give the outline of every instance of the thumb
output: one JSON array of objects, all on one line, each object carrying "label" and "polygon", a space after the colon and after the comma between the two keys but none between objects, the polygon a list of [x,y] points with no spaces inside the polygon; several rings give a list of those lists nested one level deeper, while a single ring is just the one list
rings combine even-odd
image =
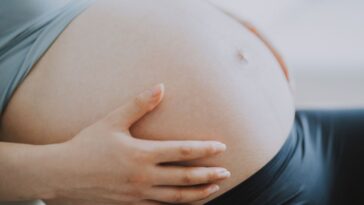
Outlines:
[{"label": "thumb", "polygon": [[125,104],[115,110],[106,117],[108,121],[109,120],[118,127],[120,127],[123,129],[129,129],[132,124],[133,124],[143,116],[147,113],[154,109],[161,101],[164,95],[164,85],[165,84],[161,83],[157,85],[144,91]]}]

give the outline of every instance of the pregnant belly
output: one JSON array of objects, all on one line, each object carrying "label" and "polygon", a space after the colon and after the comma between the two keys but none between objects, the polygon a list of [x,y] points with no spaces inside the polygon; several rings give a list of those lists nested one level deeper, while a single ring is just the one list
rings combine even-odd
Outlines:
[{"label": "pregnant belly", "polygon": [[250,176],[263,166],[277,153],[287,136],[293,121],[294,110],[291,95],[286,81],[277,61],[267,48],[251,33],[236,21],[226,16],[208,4],[198,1],[125,1],[109,0],[96,2],[69,25],[38,63],[18,89],[9,104],[2,119],[2,140],[16,142],[39,144],[59,143],[72,138],[85,126],[89,125],[143,90],[159,82],[164,82],[166,87],[165,98],[157,109],[137,122],[131,129],[132,136],[140,138],[162,140],[219,140],[227,144],[228,150],[223,154],[210,159],[196,160],[187,164],[225,167],[231,171],[233,177],[220,183],[222,191],[208,199],[209,200],[228,190]]}]

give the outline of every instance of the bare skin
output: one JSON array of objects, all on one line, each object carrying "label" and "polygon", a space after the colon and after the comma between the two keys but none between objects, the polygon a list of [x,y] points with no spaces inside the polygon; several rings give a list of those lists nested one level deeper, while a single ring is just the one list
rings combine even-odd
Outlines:
[{"label": "bare skin", "polygon": [[[186,165],[225,167],[233,174],[228,180],[219,182],[220,191],[203,200],[192,204],[202,204],[222,194],[246,179],[262,167],[277,153],[287,136],[293,121],[294,111],[293,101],[289,87],[279,63],[268,47],[253,33],[239,22],[206,3],[199,1],[186,0],[174,1],[161,0],[153,1],[126,1],[108,0],[98,1],[77,18],[63,33],[34,68],[30,74],[14,95],[3,117],[3,140],[37,144],[47,144],[67,141],[84,128],[125,102],[132,96],[144,89],[159,82],[164,82],[167,88],[165,98],[153,113],[145,117],[132,126],[130,131],[133,136],[145,139],[164,140],[216,140],[225,143],[229,149],[223,154],[209,159],[190,160]],[[62,199],[52,204],[62,204]]]},{"label": "bare skin", "polygon": [[213,183],[231,176],[228,171],[220,167],[189,167],[166,165],[166,163],[185,161],[212,156],[224,151],[227,147],[219,142],[207,141],[159,141],[136,139],[130,135],[130,127],[138,120],[157,106],[163,97],[165,87],[161,84],[143,92],[98,121],[84,129],[68,142],[46,145],[35,145],[0,142],[0,149],[0,201],[12,201],[36,199],[54,200],[66,203],[62,197],[74,203],[156,205],[166,202],[187,203],[203,199],[217,191],[219,187]]}]

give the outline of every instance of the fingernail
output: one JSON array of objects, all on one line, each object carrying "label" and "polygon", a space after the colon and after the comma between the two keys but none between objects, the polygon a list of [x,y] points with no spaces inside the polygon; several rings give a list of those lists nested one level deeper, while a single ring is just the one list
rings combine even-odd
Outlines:
[{"label": "fingernail", "polygon": [[223,168],[219,169],[217,172],[219,173],[217,173],[219,178],[226,178],[231,176],[231,173],[227,170]]},{"label": "fingernail", "polygon": [[156,85],[149,90],[150,97],[155,97],[159,95],[164,89],[164,85],[165,84],[161,83],[157,85]]},{"label": "fingernail", "polygon": [[220,188],[218,185],[213,185],[210,189],[210,193],[214,193],[218,191]]},{"label": "fingernail", "polygon": [[214,147],[217,153],[218,152],[225,151],[226,149],[226,145],[222,143],[218,142],[214,144]]}]

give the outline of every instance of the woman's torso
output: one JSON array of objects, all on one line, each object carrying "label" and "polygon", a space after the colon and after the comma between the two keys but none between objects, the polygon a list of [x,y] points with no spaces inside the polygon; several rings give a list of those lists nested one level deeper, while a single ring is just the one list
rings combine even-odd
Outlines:
[{"label": "woman's torso", "polygon": [[166,0],[148,1],[132,1],[102,0],[95,3],[71,23],[37,64],[13,96],[2,118],[2,140],[27,143],[42,144],[62,142],[74,136],[82,129],[133,97],[141,91],[159,82],[164,82],[166,87],[166,95],[159,107],[132,127],[131,132],[135,137],[163,140],[207,139],[219,140],[227,144],[228,150],[223,154],[210,159],[203,159],[187,163],[211,166],[223,166],[231,171],[233,177],[221,183],[221,194],[249,177],[264,165],[277,153],[287,136],[293,121],[294,109],[290,91],[277,61],[267,48],[251,33],[235,20],[225,15],[207,3],[200,1],[170,1]]}]

